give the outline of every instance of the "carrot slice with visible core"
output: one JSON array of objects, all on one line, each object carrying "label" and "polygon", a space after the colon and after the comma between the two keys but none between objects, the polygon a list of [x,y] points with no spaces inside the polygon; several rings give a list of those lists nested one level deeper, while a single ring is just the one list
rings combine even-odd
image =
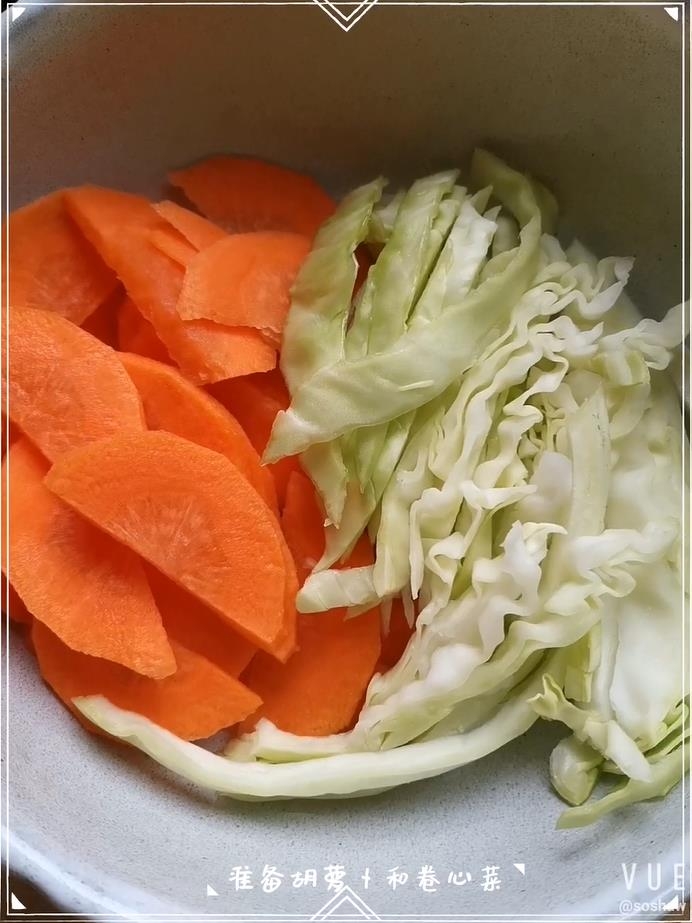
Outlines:
[{"label": "carrot slice with visible core", "polygon": [[84,233],[111,267],[115,270],[138,309],[152,325],[172,357],[190,379],[201,384],[274,368],[276,364],[276,352],[256,331],[246,328],[230,328],[208,321],[183,322],[177,313],[176,307],[184,276],[184,269],[160,251],[150,240],[151,232],[170,228],[145,198],[96,187],[84,187],[66,194],[67,206]]},{"label": "carrot slice with visible core", "polygon": [[12,213],[9,217],[9,261],[6,260],[3,246],[3,286],[9,280],[10,303],[56,312],[79,325],[97,309],[117,287],[117,278],[82,234],[66,210],[63,192],[56,192],[38,200]]},{"label": "carrot slice with visible core", "polygon": [[261,700],[235,678],[226,674],[211,662],[176,642],[171,643],[179,667],[173,675],[159,680],[142,677],[115,664],[76,652],[67,647],[46,627],[36,621],[31,632],[41,673],[46,682],[71,711],[76,712],[71,700],[79,696],[102,695],[118,707],[142,715],[181,738],[191,740],[206,738],[236,723],[257,707]]},{"label": "carrot slice with visible core", "polygon": [[7,348],[9,344],[8,380],[9,410],[11,418],[51,461],[68,449],[115,433],[144,430],[144,416],[138,393],[116,353],[110,348],[60,315],[36,309],[13,307],[10,313],[8,336],[2,338],[3,362],[7,361]]},{"label": "carrot slice with visible core", "polygon": [[[211,385],[208,389],[238,420],[247,434],[255,449],[261,457],[269,440],[274,421],[279,411],[287,409],[290,403],[290,398],[279,369],[262,374],[236,378]],[[271,473],[275,484],[280,508],[283,509],[288,481],[293,472],[302,472],[298,457],[293,456],[266,466]]]},{"label": "carrot slice with visible core", "polygon": [[169,638],[209,660],[230,676],[238,677],[245,669],[258,649],[234,630],[228,621],[151,566],[145,565],[146,574]]},{"label": "carrot slice with visible core", "polygon": [[204,160],[187,168],[171,172],[168,177],[171,184],[181,189],[187,198],[208,218],[227,230],[237,232],[264,230],[279,230],[292,231],[312,238],[323,222],[333,214],[336,204],[313,179],[289,169],[254,159],[226,156],[216,156]]},{"label": "carrot slice with visible core", "polygon": [[[377,608],[352,619],[347,619],[343,608],[320,615],[298,615],[297,650],[285,665],[278,665],[260,651],[242,676],[243,681],[262,698],[263,703],[259,710],[242,723],[239,730],[251,730],[260,718],[267,718],[282,730],[296,734],[322,736],[343,731],[351,725],[360,707],[368,684],[376,668],[380,653],[380,614]],[[324,545],[323,516],[316,499],[314,488],[306,476],[296,473],[290,479],[282,522],[289,547],[294,555],[299,573],[305,573],[309,561],[320,559]],[[354,567],[372,562],[372,550],[366,540],[359,542],[349,562]]]},{"label": "carrot slice with visible core", "polygon": [[73,650],[118,663],[146,676],[161,678],[175,672],[176,663],[140,560],[131,550],[121,545],[86,521],[51,493],[43,482],[49,463],[23,438],[12,446],[3,466],[3,504],[8,512],[9,580],[34,618],[51,629]]},{"label": "carrot slice with visible core", "polygon": [[152,326],[141,314],[129,298],[125,298],[118,311],[118,344],[120,351],[134,353],[154,359],[164,363],[171,364],[172,360],[165,347]]},{"label": "carrot slice with visible core", "polygon": [[196,250],[201,251],[227,236],[226,232],[216,225],[202,216],[171,201],[165,200],[153,205],[157,213],[180,233]]},{"label": "carrot slice with visible core", "polygon": [[260,458],[240,424],[222,405],[206,392],[192,384],[171,366],[138,355],[123,353],[120,357],[142,400],[146,422],[149,429],[170,432],[225,455],[256,490],[272,510],[276,511],[276,494],[270,473],[261,464]]},{"label": "carrot slice with visible core", "polygon": [[225,616],[248,640],[271,652],[284,627],[285,566],[274,518],[268,507],[231,462],[220,454],[164,431],[151,431],[140,434],[115,437],[71,451],[57,461],[45,479],[49,488],[84,516],[134,550],[176,582]]},{"label": "carrot slice with visible core", "polygon": [[204,318],[232,326],[249,326],[280,337],[290,305],[290,291],[297,274],[310,249],[310,240],[302,235],[278,232],[258,232],[229,235],[196,255],[188,265],[178,304],[178,312],[183,319],[190,320]]}]

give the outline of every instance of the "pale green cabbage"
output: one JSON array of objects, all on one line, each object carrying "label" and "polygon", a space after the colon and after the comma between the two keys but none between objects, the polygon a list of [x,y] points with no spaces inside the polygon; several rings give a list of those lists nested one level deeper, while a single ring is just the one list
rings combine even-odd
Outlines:
[{"label": "pale green cabbage", "polygon": [[[299,453],[324,503],[326,551],[297,596],[298,609],[319,619],[322,611],[345,606],[353,618],[380,602],[386,626],[391,601],[399,596],[416,630],[398,664],[372,680],[352,730],[322,738],[296,737],[262,719],[253,733],[237,738],[221,757],[179,740],[139,716],[123,712],[97,696],[74,702],[87,718],[191,780],[239,798],[363,795],[446,771],[482,757],[525,732],[538,717],[565,725],[568,733],[552,752],[548,771],[555,790],[569,805],[558,825],[579,827],[627,804],[667,794],[688,766],[687,694],[681,654],[688,611],[682,577],[689,556],[683,544],[682,511],[686,501],[680,400],[668,372],[679,359],[685,309],[676,306],[659,322],[641,318],[624,292],[634,261],[623,258],[597,259],[577,241],[565,249],[554,235],[557,208],[549,191],[482,150],[474,154],[469,191],[456,184],[456,171],[427,177],[382,203],[382,180],[354,191],[320,232],[295,286],[282,360],[292,406],[276,420],[266,460]],[[366,529],[375,547],[375,564],[351,569],[336,567]],[[355,249],[365,242],[377,260],[354,298]],[[620,787],[590,802],[597,783],[615,780]]]},{"label": "pale green cabbage", "polygon": [[270,441],[264,456],[267,463],[303,451],[312,445],[329,441],[361,427],[387,422],[421,406],[435,397],[471,366],[497,326],[505,323],[511,312],[511,306],[532,277],[537,263],[541,228],[541,215],[530,182],[485,152],[476,152],[471,172],[482,186],[492,185],[495,194],[522,225],[519,247],[491,260],[485,266],[486,277],[477,288],[450,307],[437,320],[418,329],[408,329],[390,349],[349,360],[345,358],[321,369],[293,393],[291,407],[277,416]]},{"label": "pale green cabbage", "polygon": [[[367,236],[374,207],[381,197],[385,182],[379,179],[354,191],[343,200],[336,213],[318,232],[313,248],[293,288],[291,307],[282,339],[281,370],[292,392],[319,370],[341,359],[344,355],[346,331],[357,270],[355,251]],[[337,523],[340,519],[346,495],[347,469],[337,444],[313,445],[303,454],[302,463],[320,492],[328,515]]]}]

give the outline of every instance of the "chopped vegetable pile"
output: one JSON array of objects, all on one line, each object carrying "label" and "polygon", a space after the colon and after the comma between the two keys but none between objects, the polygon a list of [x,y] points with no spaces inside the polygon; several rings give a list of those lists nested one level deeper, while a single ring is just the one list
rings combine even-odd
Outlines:
[{"label": "chopped vegetable pile", "polygon": [[[681,657],[686,622],[683,455],[680,398],[666,370],[681,359],[683,305],[656,321],[641,318],[624,292],[633,260],[595,258],[577,241],[565,250],[555,235],[557,204],[544,186],[478,149],[465,188],[453,170],[426,177],[390,196],[379,178],[335,203],[312,179],[259,161],[218,156],[169,175],[179,201],[160,201],[93,186],[59,191],[10,215],[2,353],[8,375],[4,406],[3,500],[10,504],[3,559],[6,609],[30,643],[45,681],[88,730],[127,741],[193,782],[245,799],[364,794],[436,775],[480,758],[519,736],[541,717],[569,730],[550,756],[550,779],[567,807],[558,825],[579,827],[627,804],[665,795],[688,766],[688,711]],[[227,749],[218,755],[196,742],[228,729]],[[590,799],[598,780],[611,787],[601,798]]]}]

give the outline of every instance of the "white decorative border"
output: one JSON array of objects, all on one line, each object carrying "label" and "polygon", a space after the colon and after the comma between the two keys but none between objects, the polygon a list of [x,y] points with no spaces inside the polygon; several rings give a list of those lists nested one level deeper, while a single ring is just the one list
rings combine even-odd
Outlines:
[{"label": "white decorative border", "polygon": [[[588,916],[584,914],[375,914],[347,885],[314,914],[282,913],[138,913],[129,911],[125,914],[56,912],[32,912],[10,891],[10,835],[3,835],[5,867],[2,911],[7,915],[2,920],[20,920],[28,916],[55,921],[94,921],[100,923],[119,923],[123,920],[152,920],[161,923],[171,920],[192,923],[203,921],[246,921],[250,923],[274,923],[278,920],[310,922],[330,917],[324,913],[336,909],[341,896],[362,912],[360,917],[337,915],[334,919],[367,919],[400,923],[469,923],[480,920],[501,923],[540,921],[547,923],[598,923],[609,920],[623,921],[623,913],[611,913]],[[52,6],[310,6],[316,3],[345,33],[351,30],[380,0],[354,0],[340,4],[331,0],[111,0],[44,0],[28,0],[9,7],[3,13],[2,27],[5,32],[6,67],[4,104],[5,118],[0,127],[0,139],[4,131],[3,166],[5,173],[2,191],[2,212],[4,224],[4,245],[9,253],[9,151],[10,123],[9,89],[11,25],[28,9]],[[687,0],[671,3],[664,0],[382,0],[380,6],[488,7],[577,7],[581,6],[660,7],[677,22],[682,18],[681,101],[681,149],[682,171],[681,194],[681,239],[682,327],[683,341],[689,330],[687,294],[692,288],[692,267],[687,260],[687,223],[688,219],[686,162],[688,133],[687,104],[688,73],[687,50]],[[9,676],[9,622],[6,618],[0,662],[0,690],[4,671],[5,712],[0,713],[2,754],[5,758],[4,799],[0,799],[0,819],[3,832],[9,830],[9,776],[8,741],[10,688]],[[685,807],[686,777],[683,773],[680,788],[682,816],[681,835],[683,868],[687,868],[686,847],[692,831]],[[683,615],[682,668],[684,681],[689,682],[688,648],[690,640]],[[681,414],[683,457],[681,476],[684,498],[685,472],[689,466],[684,415]],[[686,361],[682,358],[682,396],[687,396],[688,386]],[[637,923],[660,923],[660,919],[636,915]],[[9,284],[6,284],[5,321],[9,325]],[[683,571],[681,615],[684,609],[687,574]],[[683,549],[685,545],[688,510],[683,510]],[[682,923],[692,922],[692,905],[687,901],[688,915]],[[0,357],[0,380],[4,386],[6,373]],[[5,423],[5,435],[9,442],[9,417],[7,413]],[[347,15],[341,11],[339,5],[354,6]],[[6,530],[9,526],[9,510],[4,510]],[[9,587],[7,583],[5,605],[9,603]],[[3,410],[8,399],[3,388]],[[687,745],[683,738],[683,754]],[[347,890],[352,896],[342,895]]]},{"label": "white decorative border", "polygon": [[345,14],[338,5],[330,0],[314,0],[315,3],[323,9],[338,26],[347,32],[361,20],[366,14],[379,0],[360,0],[348,14]]}]

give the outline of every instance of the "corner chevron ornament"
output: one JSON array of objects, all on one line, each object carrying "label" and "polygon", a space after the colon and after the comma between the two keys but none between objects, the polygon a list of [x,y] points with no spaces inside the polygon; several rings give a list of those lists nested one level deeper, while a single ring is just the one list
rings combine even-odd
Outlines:
[{"label": "corner chevron ornament", "polygon": [[[366,14],[379,0],[355,0],[355,2],[343,3],[335,3],[330,0],[312,0],[345,32],[349,32]],[[346,7],[350,10],[347,14],[341,7]]]}]

